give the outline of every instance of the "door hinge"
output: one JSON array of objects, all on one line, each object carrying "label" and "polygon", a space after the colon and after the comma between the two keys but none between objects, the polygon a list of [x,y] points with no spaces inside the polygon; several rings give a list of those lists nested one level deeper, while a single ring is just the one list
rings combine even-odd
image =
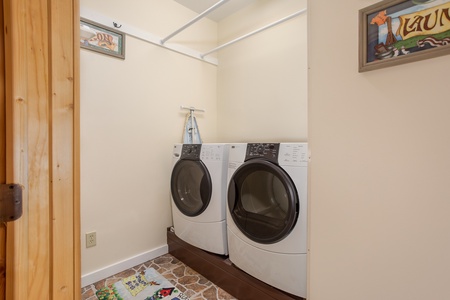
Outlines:
[{"label": "door hinge", "polygon": [[0,222],[7,222],[14,221],[21,217],[22,213],[22,186],[19,184],[0,184]]}]

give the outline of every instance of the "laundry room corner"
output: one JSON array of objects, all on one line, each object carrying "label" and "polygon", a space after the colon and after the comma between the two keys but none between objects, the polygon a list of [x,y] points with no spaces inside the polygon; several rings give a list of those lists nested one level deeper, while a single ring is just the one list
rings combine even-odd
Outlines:
[{"label": "laundry room corner", "polygon": [[[219,22],[214,22],[205,17],[164,43],[156,37],[168,37],[173,31],[198,15],[175,1],[162,2],[154,0],[112,4],[106,0],[95,1],[81,0],[80,17],[125,33],[126,45],[123,59],[84,49],[80,52],[81,90],[81,186],[82,282],[84,286],[167,252],[167,228],[173,225],[170,185],[174,144],[182,143],[187,111],[181,107],[194,107],[205,111],[194,112],[203,144],[235,142],[307,142],[307,109],[306,0],[256,1]],[[271,23],[278,24],[225,49],[208,54],[206,59],[197,55],[231,39]],[[86,248],[85,233],[96,233],[96,246]]]}]

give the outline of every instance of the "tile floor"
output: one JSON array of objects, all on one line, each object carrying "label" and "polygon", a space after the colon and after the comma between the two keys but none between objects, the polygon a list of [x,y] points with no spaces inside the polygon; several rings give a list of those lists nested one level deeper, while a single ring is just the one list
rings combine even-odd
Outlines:
[{"label": "tile floor", "polygon": [[110,285],[122,279],[140,272],[148,268],[152,267],[168,280],[177,288],[192,300],[238,300],[226,292],[192,269],[181,262],[170,254],[166,254],[137,266],[95,283],[82,288],[81,293],[82,295],[81,300],[98,300],[95,294],[95,292],[103,287]]}]

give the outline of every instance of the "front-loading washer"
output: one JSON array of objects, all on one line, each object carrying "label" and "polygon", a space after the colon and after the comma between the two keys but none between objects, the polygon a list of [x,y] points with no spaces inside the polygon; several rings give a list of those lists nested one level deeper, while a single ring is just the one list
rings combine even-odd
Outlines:
[{"label": "front-loading washer", "polygon": [[306,298],[307,250],[307,186],[308,152],[307,143],[242,143],[229,145],[227,208],[227,226],[229,259],[235,266],[256,278],[276,288],[297,296]]},{"label": "front-loading washer", "polygon": [[171,197],[173,224],[175,235],[189,244],[206,251],[222,255],[228,255],[226,228],[226,195],[227,173],[228,149],[227,144],[214,143],[206,144],[175,144],[173,150],[173,167],[171,177]]}]

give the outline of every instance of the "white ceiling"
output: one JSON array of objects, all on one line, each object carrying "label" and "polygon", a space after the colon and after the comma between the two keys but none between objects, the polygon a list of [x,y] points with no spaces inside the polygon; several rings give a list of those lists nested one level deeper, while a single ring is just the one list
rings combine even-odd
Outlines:
[{"label": "white ceiling", "polygon": [[[209,13],[206,17],[212,20],[217,22],[226,17],[234,13],[244,7],[256,1],[257,0],[229,0],[213,11]],[[175,1],[188,8],[200,14],[219,2],[219,0],[175,0]]]}]

